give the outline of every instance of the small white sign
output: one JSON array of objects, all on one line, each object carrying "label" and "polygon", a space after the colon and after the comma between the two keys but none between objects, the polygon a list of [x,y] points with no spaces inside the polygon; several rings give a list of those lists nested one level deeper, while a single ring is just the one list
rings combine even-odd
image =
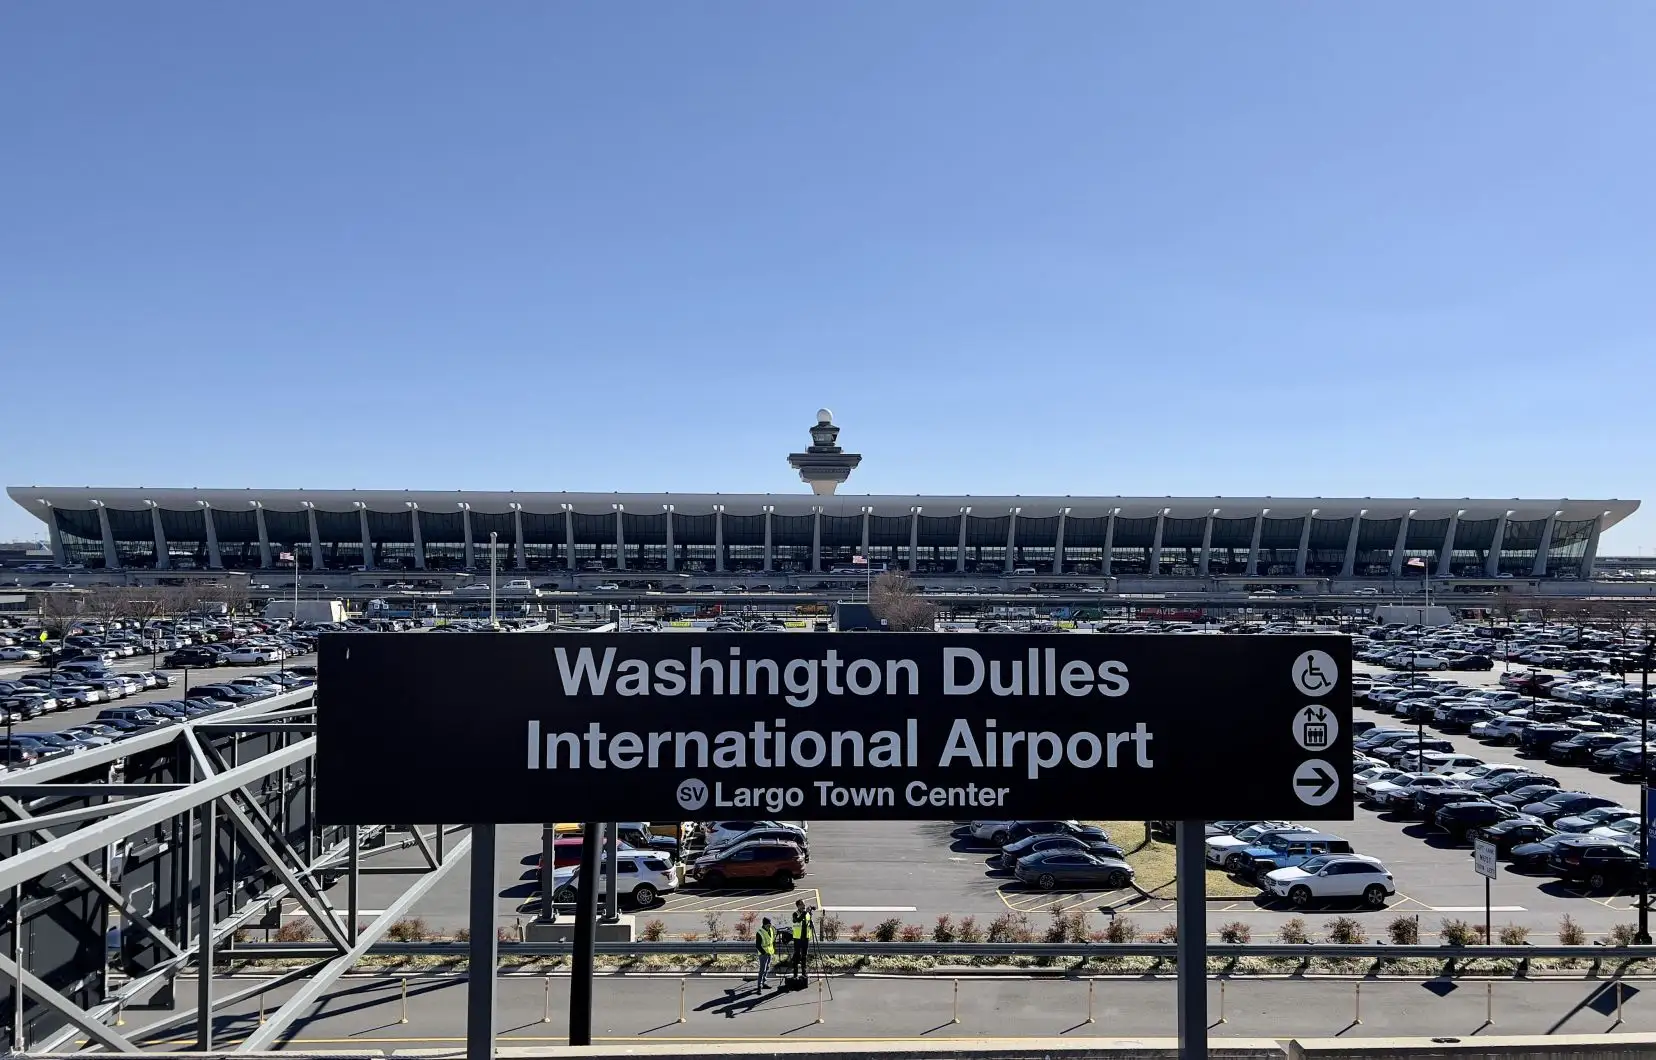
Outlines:
[{"label": "small white sign", "polygon": [[1292,784],[1296,797],[1309,806],[1322,806],[1333,800],[1340,788],[1339,775],[1332,765],[1321,759],[1309,759],[1301,764],[1294,772]]},{"label": "small white sign", "polygon": [[1482,839],[1475,839],[1474,844],[1474,864],[1476,872],[1480,875],[1492,880],[1497,877],[1498,869],[1498,859],[1496,845],[1492,842]]},{"label": "small white sign", "polygon": [[1323,752],[1332,745],[1339,734],[1339,723],[1333,712],[1324,706],[1308,705],[1296,711],[1293,723],[1293,737],[1304,750],[1315,752]]},{"label": "small white sign", "polygon": [[1301,654],[1294,662],[1291,675],[1296,688],[1306,695],[1314,697],[1322,696],[1330,692],[1339,679],[1338,667],[1330,654],[1319,650],[1310,650]]}]

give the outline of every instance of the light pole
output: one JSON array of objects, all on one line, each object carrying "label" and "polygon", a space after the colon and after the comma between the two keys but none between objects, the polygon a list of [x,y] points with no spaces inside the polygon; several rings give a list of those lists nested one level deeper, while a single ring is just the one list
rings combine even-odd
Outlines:
[{"label": "light pole", "polygon": [[489,536],[490,542],[490,580],[489,584],[490,594],[490,622],[491,628],[498,628],[498,623],[496,617],[496,548],[498,535],[498,531],[491,531]]}]

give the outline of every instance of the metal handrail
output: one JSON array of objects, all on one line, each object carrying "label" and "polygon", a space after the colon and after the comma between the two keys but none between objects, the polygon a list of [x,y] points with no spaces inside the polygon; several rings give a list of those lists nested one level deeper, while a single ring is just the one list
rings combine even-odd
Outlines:
[{"label": "metal handrail", "polygon": [[[1554,945],[1396,945],[1379,942],[1353,944],[1325,943],[1210,943],[1206,950],[1210,958],[1365,958],[1498,959],[1563,958],[1656,960],[1656,946]],[[1153,957],[1174,960],[1178,945],[1168,942],[1094,943],[1009,943],[818,941],[811,951],[826,956],[1034,957],[1101,959],[1115,957]],[[595,942],[596,953],[610,955],[678,954],[683,955],[749,955],[754,951],[751,940],[721,941],[664,940],[653,942]],[[220,951],[227,958],[258,958],[320,956],[338,951],[312,943],[241,942]],[[371,948],[370,954],[392,956],[468,956],[468,942],[381,942]],[[501,956],[567,955],[574,949],[570,942],[500,942]]]}]

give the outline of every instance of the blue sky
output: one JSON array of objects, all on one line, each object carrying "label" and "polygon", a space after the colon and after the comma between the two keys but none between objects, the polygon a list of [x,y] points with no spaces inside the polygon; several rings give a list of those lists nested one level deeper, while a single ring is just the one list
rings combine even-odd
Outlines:
[{"label": "blue sky", "polygon": [[[802,491],[783,460],[824,404],[865,459],[852,487],[866,492],[1656,497],[1650,410],[1656,205],[1652,185],[1656,7],[1640,4],[908,3],[14,4],[0,8],[0,351],[7,387],[0,436],[4,484]],[[1639,515],[1605,537],[1605,553],[1656,549],[1656,516]],[[0,538],[41,528],[4,502]]]}]

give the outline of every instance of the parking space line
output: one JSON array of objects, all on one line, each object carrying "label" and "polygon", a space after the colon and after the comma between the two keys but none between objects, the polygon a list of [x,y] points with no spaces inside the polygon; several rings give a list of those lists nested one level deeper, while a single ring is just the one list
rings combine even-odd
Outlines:
[{"label": "parking space line", "polygon": [[667,898],[663,905],[652,911],[659,914],[696,914],[734,912],[774,912],[787,909],[793,902],[802,898],[810,905],[821,906],[821,894],[817,888],[790,891],[750,890],[733,893],[676,894]]},{"label": "parking space line", "polygon": [[1014,911],[1027,913],[1047,911],[1061,906],[1107,904],[1106,900],[1109,896],[1132,892],[1119,889],[1110,891],[1049,892],[1039,891],[1028,892],[997,890],[997,895],[1005,906]]}]

